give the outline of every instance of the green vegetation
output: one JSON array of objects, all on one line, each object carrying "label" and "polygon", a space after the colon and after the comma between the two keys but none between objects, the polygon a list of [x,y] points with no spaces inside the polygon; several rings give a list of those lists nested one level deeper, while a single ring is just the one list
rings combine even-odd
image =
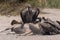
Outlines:
[{"label": "green vegetation", "polygon": [[0,0],[0,15],[19,15],[21,8],[25,8],[24,7],[28,5],[26,4],[30,4],[34,7],[37,6],[41,8],[60,8],[60,0]]},{"label": "green vegetation", "polygon": [[27,2],[33,6],[40,6],[40,2],[37,0],[27,0]]},{"label": "green vegetation", "polygon": [[60,8],[60,0],[47,0],[47,7],[54,8]]},{"label": "green vegetation", "polygon": [[[22,4],[23,3],[24,5],[24,3],[28,3],[32,5],[33,6],[45,7],[52,8],[60,8],[60,0],[23,0]],[[13,2],[17,3],[20,3],[21,4],[21,0],[0,0],[0,4],[1,2],[4,3],[2,2],[9,3],[15,3]],[[41,1],[41,2],[40,3],[40,1]]]},{"label": "green vegetation", "polygon": [[29,0],[27,1],[33,6],[38,6],[43,7],[47,8],[45,7],[50,8],[60,8],[60,0],[45,0],[41,1],[43,0],[40,1],[42,2],[39,2],[40,0]]}]

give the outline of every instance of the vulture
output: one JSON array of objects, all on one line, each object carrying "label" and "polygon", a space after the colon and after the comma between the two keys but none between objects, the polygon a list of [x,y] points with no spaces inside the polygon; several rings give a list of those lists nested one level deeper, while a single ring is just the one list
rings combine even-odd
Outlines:
[{"label": "vulture", "polygon": [[40,12],[39,8],[37,7],[33,9],[31,8],[33,7],[29,6],[26,8],[21,10],[20,15],[22,19],[23,22],[26,23],[30,23],[35,22]]}]

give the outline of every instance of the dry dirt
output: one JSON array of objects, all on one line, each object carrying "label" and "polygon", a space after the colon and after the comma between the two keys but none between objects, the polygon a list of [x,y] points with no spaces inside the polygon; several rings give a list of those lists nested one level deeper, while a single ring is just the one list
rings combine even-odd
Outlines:
[{"label": "dry dirt", "polygon": [[[0,40],[60,40],[60,35],[48,35],[50,36],[46,35],[40,35],[28,36],[20,36],[17,38],[16,39],[17,35],[11,35],[13,34],[9,35],[6,35],[7,32],[2,32],[4,33],[0,33]],[[17,20],[18,21],[22,21],[20,17],[21,16],[8,16],[10,17],[4,16],[0,16],[0,31],[1,31],[9,27],[11,27],[11,25],[10,24],[13,19]],[[39,14],[38,18],[39,17],[42,17],[43,16],[47,18],[50,18],[52,20],[59,20],[60,22],[60,9],[43,9],[42,11],[48,14]],[[8,32],[9,32],[9,31],[8,30]]]}]

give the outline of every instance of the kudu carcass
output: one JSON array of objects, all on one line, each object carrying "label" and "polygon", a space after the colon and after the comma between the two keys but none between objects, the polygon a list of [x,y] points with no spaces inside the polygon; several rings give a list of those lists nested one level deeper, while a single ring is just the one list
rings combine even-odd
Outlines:
[{"label": "kudu carcass", "polygon": [[21,34],[25,32],[25,30],[26,30],[24,26],[25,24],[23,22],[19,22],[15,20],[14,19],[11,23],[11,24],[13,27],[12,26],[11,31],[17,33],[17,34]]},{"label": "kudu carcass", "polygon": [[[60,34],[59,29],[58,30],[59,24],[58,26],[57,22],[50,20],[52,19],[47,18],[47,19],[43,17],[43,21],[44,20],[41,24],[41,22],[39,23],[39,22],[35,24],[31,23],[29,27],[30,27],[30,28],[33,33],[33,34],[37,34],[46,35],[51,35]],[[40,24],[38,25],[40,26],[35,26],[37,25]],[[38,27],[38,28],[37,29],[37,27]]]},{"label": "kudu carcass", "polygon": [[47,23],[44,23],[38,22],[36,23],[31,23],[29,24],[29,28],[30,28],[32,33],[35,35],[35,34],[42,35],[49,35],[56,34],[51,31],[54,29],[51,29],[51,25]]},{"label": "kudu carcass", "polygon": [[51,25],[47,23],[42,23],[40,24],[42,27],[44,32],[43,35],[52,35],[56,34],[57,31],[56,28],[55,28]]},{"label": "kudu carcass", "polygon": [[16,34],[20,34],[24,33],[26,29],[25,30],[24,23],[23,22],[19,22],[15,20],[12,20],[11,25],[13,26],[5,29],[6,30],[0,31],[3,32],[9,30],[11,30],[11,32],[15,32]]},{"label": "kudu carcass", "polygon": [[25,30],[27,29],[23,28],[24,24],[17,24],[13,25],[13,27],[11,28],[11,32],[15,32],[16,34],[20,34],[25,33]]},{"label": "kudu carcass", "polygon": [[30,34],[31,30],[29,28],[29,24],[27,23],[24,24],[22,24],[18,26],[17,25],[13,25],[15,26],[11,28],[11,31],[17,33],[15,34],[20,34],[20,36],[24,35],[22,36]]},{"label": "kudu carcass", "polygon": [[[0,33],[8,30],[12,30],[10,31],[13,32],[16,34],[20,34],[25,33],[26,29],[24,26],[24,24],[15,24],[11,27],[10,28],[6,28],[6,29],[1,31]],[[7,33],[7,34],[11,34],[9,33],[11,32]]]},{"label": "kudu carcass", "polygon": [[56,30],[54,29],[53,28],[50,24],[46,23],[35,23],[37,24],[30,23],[29,27],[31,30],[31,31],[34,35],[38,34],[39,35],[51,35],[56,34],[56,33],[52,31]]},{"label": "kudu carcass", "polygon": [[30,29],[33,34],[34,35],[39,34],[37,35],[42,34],[41,32],[42,30],[41,25],[39,28],[39,23],[30,23],[29,26]]},{"label": "kudu carcass", "polygon": [[58,21],[52,21],[51,19],[47,18],[47,21],[44,22],[50,24],[53,30],[53,32],[57,33],[55,34],[60,34],[60,27],[59,23],[56,22]]}]

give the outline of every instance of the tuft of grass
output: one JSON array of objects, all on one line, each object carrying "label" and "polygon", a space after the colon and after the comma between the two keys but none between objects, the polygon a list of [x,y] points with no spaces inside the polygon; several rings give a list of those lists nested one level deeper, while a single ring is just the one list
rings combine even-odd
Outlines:
[{"label": "tuft of grass", "polygon": [[44,7],[53,8],[60,8],[60,0],[46,0],[45,4],[43,5]]},{"label": "tuft of grass", "polygon": [[[25,1],[33,6],[38,6],[42,8],[47,8],[45,7],[50,8],[60,8],[60,0],[27,0]],[[40,1],[42,2],[39,2]]]},{"label": "tuft of grass", "polygon": [[[32,5],[33,6],[38,6],[44,8],[42,7],[47,8],[45,7],[52,8],[60,8],[60,0],[23,0],[26,1],[22,3],[25,4],[23,3],[28,3]],[[12,4],[11,3],[13,4],[14,3],[19,3],[20,0],[0,0],[0,3],[5,3],[3,2],[8,3]],[[41,1],[41,2],[40,3],[40,1]],[[20,4],[21,4],[21,3],[20,2]]]},{"label": "tuft of grass", "polygon": [[26,0],[27,3],[32,5],[34,7],[35,6],[39,6],[40,8],[40,4],[39,0]]}]

